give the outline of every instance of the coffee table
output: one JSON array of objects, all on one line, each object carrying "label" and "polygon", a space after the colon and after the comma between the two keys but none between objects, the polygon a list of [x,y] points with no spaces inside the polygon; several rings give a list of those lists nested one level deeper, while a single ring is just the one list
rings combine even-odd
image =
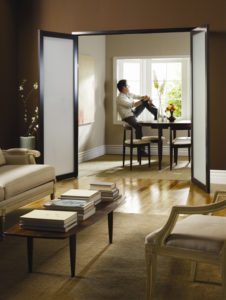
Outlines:
[{"label": "coffee table", "polygon": [[113,202],[103,202],[99,203],[96,207],[96,213],[87,219],[78,223],[79,224],[67,232],[55,232],[36,230],[30,230],[21,228],[18,223],[6,230],[4,233],[5,236],[12,236],[23,237],[27,238],[27,250],[28,268],[28,272],[32,274],[33,249],[33,238],[48,239],[69,239],[70,264],[71,273],[71,277],[75,277],[76,253],[76,237],[77,233],[97,222],[107,215],[108,219],[108,235],[110,245],[113,241],[113,214],[114,210],[125,202],[124,196]]}]

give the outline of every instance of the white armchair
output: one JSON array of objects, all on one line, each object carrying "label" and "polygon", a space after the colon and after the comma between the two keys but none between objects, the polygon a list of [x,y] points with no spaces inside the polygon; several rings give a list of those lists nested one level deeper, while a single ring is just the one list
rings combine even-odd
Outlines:
[{"label": "white armchair", "polygon": [[[221,299],[226,299],[226,217],[213,215],[211,213],[221,210],[226,208],[226,192],[217,192],[214,197],[214,203],[212,204],[200,206],[174,206],[166,223],[162,228],[146,236],[145,241],[145,251],[147,270],[147,300],[154,299],[154,291],[157,268],[157,256],[160,255],[190,260],[192,262],[191,267],[191,277],[194,281],[196,277],[197,263],[200,262],[222,266],[221,270],[222,274],[223,298]],[[189,216],[177,222],[178,216],[181,214]]]}]

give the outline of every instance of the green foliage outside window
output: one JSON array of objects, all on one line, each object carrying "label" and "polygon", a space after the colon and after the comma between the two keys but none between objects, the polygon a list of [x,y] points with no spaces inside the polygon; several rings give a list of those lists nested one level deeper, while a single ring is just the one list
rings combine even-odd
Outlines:
[{"label": "green foliage outside window", "polygon": [[174,113],[175,117],[181,117],[182,113],[182,93],[182,89],[181,82],[175,81],[174,82],[170,84],[168,82],[167,86],[167,90],[166,94],[167,104],[172,104],[176,105],[177,108]]}]

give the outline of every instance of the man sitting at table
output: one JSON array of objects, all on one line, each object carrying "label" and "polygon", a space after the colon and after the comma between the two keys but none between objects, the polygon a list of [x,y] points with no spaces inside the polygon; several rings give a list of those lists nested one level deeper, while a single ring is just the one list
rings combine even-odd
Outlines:
[{"label": "man sitting at table", "polygon": [[129,90],[129,86],[127,85],[127,81],[123,79],[124,80],[120,80],[117,84],[117,87],[120,93],[119,94],[116,100],[117,106],[117,110],[122,120],[126,122],[130,125],[135,129],[136,136],[137,140],[142,138],[142,128],[140,124],[138,122],[136,118],[140,115],[145,108],[154,115],[155,120],[157,120],[157,115],[158,109],[153,105],[151,98],[146,95],[147,96],[142,96],[131,94]]}]

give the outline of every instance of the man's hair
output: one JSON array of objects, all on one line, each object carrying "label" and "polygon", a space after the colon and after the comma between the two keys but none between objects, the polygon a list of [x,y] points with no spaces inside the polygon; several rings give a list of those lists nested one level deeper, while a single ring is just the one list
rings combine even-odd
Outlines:
[{"label": "man's hair", "polygon": [[127,85],[127,81],[123,79],[121,80],[117,83],[117,87],[120,92],[122,91],[123,87],[126,87]]}]

